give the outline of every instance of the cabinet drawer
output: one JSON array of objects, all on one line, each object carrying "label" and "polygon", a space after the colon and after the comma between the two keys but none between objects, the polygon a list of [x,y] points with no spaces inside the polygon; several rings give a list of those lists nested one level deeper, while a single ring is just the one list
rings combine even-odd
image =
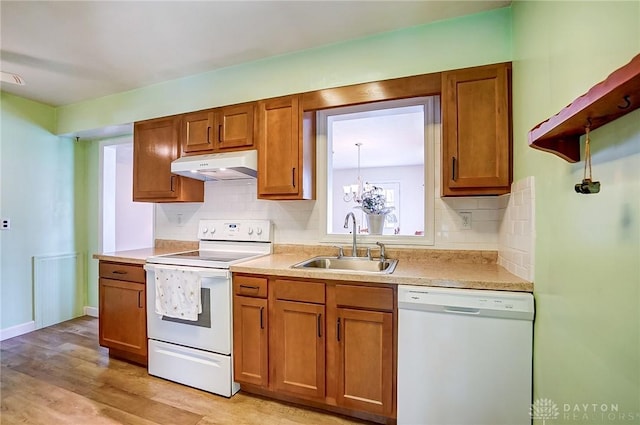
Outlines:
[{"label": "cabinet drawer", "polygon": [[99,261],[99,277],[117,280],[144,283],[146,282],[146,276],[142,265],[136,265]]},{"label": "cabinet drawer", "polygon": [[235,295],[263,298],[267,298],[267,279],[262,277],[245,276],[239,275],[233,275],[233,286]]},{"label": "cabinet drawer", "polygon": [[393,288],[387,288],[350,285],[336,285],[336,304],[339,306],[345,306],[371,309],[392,311],[394,307],[394,303]]},{"label": "cabinet drawer", "polygon": [[275,295],[276,299],[306,302],[312,303],[323,304],[325,303],[325,287],[324,283],[314,282],[309,282],[277,279],[275,282]]}]

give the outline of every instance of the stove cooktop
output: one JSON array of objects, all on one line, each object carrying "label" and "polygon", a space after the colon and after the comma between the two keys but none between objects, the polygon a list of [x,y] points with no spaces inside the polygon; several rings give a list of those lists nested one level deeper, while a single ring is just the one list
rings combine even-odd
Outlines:
[{"label": "stove cooktop", "polygon": [[199,221],[198,236],[199,241],[197,250],[154,256],[147,259],[147,263],[174,266],[184,266],[228,269],[230,265],[270,254],[272,250],[272,244],[270,238],[271,223],[267,220],[230,220],[204,219]]},{"label": "stove cooktop", "polygon": [[209,251],[205,250],[201,250],[197,251],[192,251],[162,256],[166,259],[172,259],[170,258],[192,260],[222,262],[229,262],[238,261],[247,258],[254,257],[257,253],[228,252]]}]

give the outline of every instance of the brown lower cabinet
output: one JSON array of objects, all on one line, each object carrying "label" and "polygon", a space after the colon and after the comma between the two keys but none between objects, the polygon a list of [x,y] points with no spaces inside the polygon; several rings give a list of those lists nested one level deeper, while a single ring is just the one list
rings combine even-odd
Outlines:
[{"label": "brown lower cabinet", "polygon": [[233,313],[234,359],[234,375],[236,381],[264,387],[268,386],[268,365],[267,300],[248,296],[242,296],[234,295],[233,301],[234,305]]},{"label": "brown lower cabinet", "polygon": [[146,298],[146,283],[145,273],[142,265],[137,265],[100,261],[99,270],[99,345],[109,348],[109,355],[147,366]]},{"label": "brown lower cabinet", "polygon": [[383,415],[390,415],[392,403],[393,366],[393,314],[388,312],[369,311],[346,308],[338,308],[338,324],[339,328],[338,343],[338,404],[350,408],[367,411]]},{"label": "brown lower cabinet", "polygon": [[393,423],[396,416],[396,346],[397,310],[395,306],[395,290],[394,286],[351,283],[240,274],[234,274],[234,379],[241,384],[242,390],[383,423]]}]

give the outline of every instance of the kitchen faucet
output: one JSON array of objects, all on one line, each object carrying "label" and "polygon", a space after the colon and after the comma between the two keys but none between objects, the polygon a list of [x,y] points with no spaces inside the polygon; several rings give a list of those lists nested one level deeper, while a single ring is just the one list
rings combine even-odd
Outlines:
[{"label": "kitchen faucet", "polygon": [[345,219],[344,228],[347,229],[349,225],[349,218],[352,218],[353,222],[352,232],[353,236],[352,245],[352,252],[351,256],[353,257],[357,257],[356,231],[356,220],[355,216],[353,212],[349,212],[346,216]]},{"label": "kitchen faucet", "polygon": [[375,243],[380,247],[380,262],[384,262],[386,260],[385,245],[379,241]]}]

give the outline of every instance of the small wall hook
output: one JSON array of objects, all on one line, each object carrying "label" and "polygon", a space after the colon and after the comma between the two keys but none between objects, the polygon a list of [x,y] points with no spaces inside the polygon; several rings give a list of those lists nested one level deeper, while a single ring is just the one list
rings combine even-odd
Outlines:
[{"label": "small wall hook", "polygon": [[617,107],[620,109],[628,109],[631,105],[630,97],[629,95],[625,95],[622,99],[626,102],[625,103],[624,105],[618,105]]},{"label": "small wall hook", "polygon": [[591,129],[592,123],[592,121],[590,117],[587,118],[587,124],[586,122],[585,129],[587,130]]}]

